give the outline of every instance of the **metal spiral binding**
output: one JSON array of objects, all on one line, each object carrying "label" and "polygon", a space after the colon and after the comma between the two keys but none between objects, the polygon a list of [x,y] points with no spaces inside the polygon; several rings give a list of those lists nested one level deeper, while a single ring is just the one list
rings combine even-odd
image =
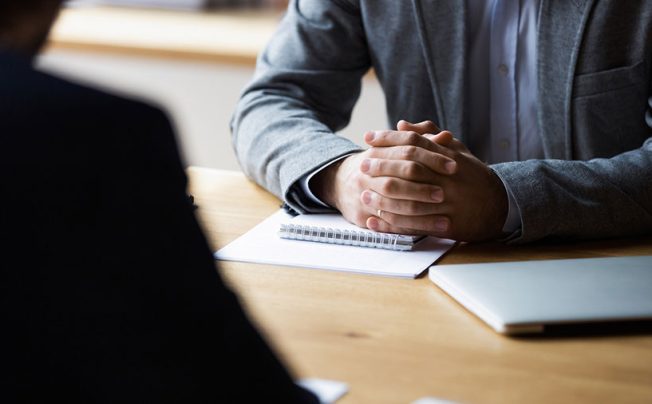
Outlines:
[{"label": "metal spiral binding", "polygon": [[399,250],[405,250],[406,248],[398,243],[400,236],[396,234],[380,233],[365,231],[344,230],[322,227],[309,226],[290,224],[281,224],[280,233],[281,237],[289,239],[321,242],[326,243],[339,244],[377,248],[381,248]]}]

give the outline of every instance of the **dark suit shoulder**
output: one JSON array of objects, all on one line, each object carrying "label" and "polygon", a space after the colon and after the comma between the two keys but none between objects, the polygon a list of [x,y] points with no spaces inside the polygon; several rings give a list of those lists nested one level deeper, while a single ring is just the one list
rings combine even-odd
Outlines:
[{"label": "dark suit shoulder", "polygon": [[58,157],[62,160],[68,158],[79,159],[93,150],[95,160],[101,155],[117,151],[129,151],[137,153],[152,147],[164,150],[167,158],[178,160],[172,122],[162,109],[152,104],[115,95],[35,70],[27,61],[0,53],[0,144],[5,151],[0,153],[11,161],[12,155],[16,158],[25,158],[35,163],[47,162]]},{"label": "dark suit shoulder", "polygon": [[[34,69],[28,61],[12,56],[0,53],[0,93],[4,96],[0,97],[0,108],[4,116],[10,111],[16,114],[16,119],[23,118],[23,123],[32,124],[67,121],[81,125],[91,125],[94,119],[110,120],[115,126],[131,123],[125,119],[141,115],[141,120],[170,120],[165,112],[159,107],[152,103],[116,95]],[[102,130],[103,126],[96,121],[95,129]]]}]

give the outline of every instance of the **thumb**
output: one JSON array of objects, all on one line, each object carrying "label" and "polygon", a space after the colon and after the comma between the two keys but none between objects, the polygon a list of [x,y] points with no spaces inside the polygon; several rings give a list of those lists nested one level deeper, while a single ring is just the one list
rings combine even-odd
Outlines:
[{"label": "thumb", "polygon": [[446,147],[450,146],[454,138],[451,132],[447,131],[443,131],[437,134],[428,134],[424,136],[433,142]]},{"label": "thumb", "polygon": [[435,124],[429,120],[424,121],[417,123],[412,123],[408,121],[404,120],[400,120],[397,124],[397,130],[402,131],[412,131],[420,134],[433,133],[431,134],[438,133],[442,130]]}]

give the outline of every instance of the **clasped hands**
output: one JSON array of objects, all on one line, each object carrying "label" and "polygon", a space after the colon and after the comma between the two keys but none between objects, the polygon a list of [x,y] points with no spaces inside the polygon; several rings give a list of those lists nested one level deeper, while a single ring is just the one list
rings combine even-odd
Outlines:
[{"label": "clasped hands", "polygon": [[359,226],[382,232],[431,235],[463,241],[478,241],[498,238],[503,235],[502,230],[507,214],[508,201],[506,192],[501,180],[487,165],[472,155],[468,149],[448,131],[441,131],[431,120],[415,124],[400,120],[396,130],[377,131],[365,133],[365,141],[371,147],[365,151],[349,156],[319,173],[315,179],[315,189],[317,196],[339,210],[346,219]]}]

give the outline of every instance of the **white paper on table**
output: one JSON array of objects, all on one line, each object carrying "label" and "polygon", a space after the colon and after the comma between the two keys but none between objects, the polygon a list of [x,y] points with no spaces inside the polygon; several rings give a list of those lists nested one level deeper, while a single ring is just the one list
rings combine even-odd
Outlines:
[{"label": "white paper on table", "polygon": [[423,397],[411,403],[412,404],[458,404],[458,403],[451,401],[434,397]]},{"label": "white paper on table", "polygon": [[317,396],[321,404],[333,404],[348,392],[348,386],[346,383],[337,381],[312,378],[305,378],[307,379],[302,379],[297,382],[298,385],[310,391]]},{"label": "white paper on table", "polygon": [[237,261],[320,269],[409,278],[415,278],[441,257],[454,245],[454,241],[432,237],[427,237],[418,243],[412,251],[396,251],[374,248],[332,244],[308,241],[281,239],[277,234],[281,223],[292,217],[280,209],[249,231],[215,253],[217,259],[227,261]]}]

